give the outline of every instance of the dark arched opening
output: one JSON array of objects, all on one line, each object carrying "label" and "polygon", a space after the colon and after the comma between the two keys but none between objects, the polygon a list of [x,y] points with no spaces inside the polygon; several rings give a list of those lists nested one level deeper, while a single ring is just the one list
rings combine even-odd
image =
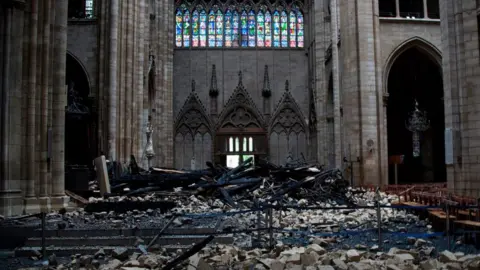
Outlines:
[{"label": "dark arched opening", "polygon": [[[391,67],[388,78],[388,91],[389,95],[387,113],[389,168],[389,183],[394,184],[397,175],[398,184],[411,183],[434,182],[446,182],[445,150],[444,143],[444,130],[445,126],[444,117],[443,87],[441,69],[427,54],[415,47],[411,47],[400,54]],[[418,140],[413,137],[412,124],[409,120],[415,108],[415,102],[417,102],[419,111],[424,113],[429,123],[428,129],[418,132]],[[418,148],[414,147],[415,142],[420,143]]]},{"label": "dark arched opening", "polygon": [[66,188],[72,191],[88,190],[88,179],[92,169],[92,161],[97,155],[96,118],[93,99],[89,97],[90,89],[88,77],[83,67],[76,58],[69,54],[66,55],[66,83],[68,91],[67,100],[65,131],[65,154],[66,176]]}]

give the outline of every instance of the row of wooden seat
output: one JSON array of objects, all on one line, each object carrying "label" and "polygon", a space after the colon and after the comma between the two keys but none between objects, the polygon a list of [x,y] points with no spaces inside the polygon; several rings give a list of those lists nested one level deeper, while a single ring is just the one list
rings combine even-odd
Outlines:
[{"label": "row of wooden seat", "polygon": [[[456,208],[451,208],[453,211],[449,215],[449,219],[456,224],[462,225],[470,227],[480,228],[480,221],[468,219],[459,219],[465,217],[471,217],[469,218],[477,217],[477,211],[469,210],[462,210],[458,209],[454,210]],[[447,221],[447,216],[446,212],[442,208],[433,208],[428,210],[429,215],[435,218]],[[401,205],[417,207],[426,206],[426,205],[416,202],[398,202],[394,204]]]}]

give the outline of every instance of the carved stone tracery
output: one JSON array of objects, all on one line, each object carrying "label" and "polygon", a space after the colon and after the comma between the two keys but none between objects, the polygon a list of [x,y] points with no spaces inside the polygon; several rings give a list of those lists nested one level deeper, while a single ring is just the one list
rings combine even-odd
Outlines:
[{"label": "carved stone tracery", "polygon": [[307,7],[309,6],[305,4],[307,0],[293,0],[295,1],[287,0],[261,0],[255,1],[247,0],[241,1],[235,0],[215,1],[211,1],[195,0],[189,1],[175,0],[175,7],[177,8],[181,7],[187,9],[191,12],[196,9],[206,8],[204,10],[208,10],[212,9],[215,13],[218,9],[224,12],[228,9],[232,10],[236,10],[240,12],[245,10],[247,12],[253,9],[255,12],[262,11],[268,11],[273,12],[276,10],[281,11],[285,10],[286,12],[296,9],[298,9],[305,13]]},{"label": "carved stone tracery", "polygon": [[195,83],[196,82],[192,81],[192,91],[187,98],[185,103],[179,113],[179,115],[175,123],[175,127],[176,133],[179,133],[185,135],[188,133],[193,136],[197,133],[203,134],[207,133],[211,133],[211,123],[207,115],[205,107],[202,104],[200,99],[195,91]]},{"label": "carved stone tracery", "polygon": [[243,85],[242,73],[240,70],[239,75],[239,80],[238,84],[236,88],[227,102],[219,118],[220,120],[217,124],[217,128],[238,128],[242,129],[247,128],[265,128],[264,120],[262,117],[262,115],[256,106],[253,100]]},{"label": "carved stone tracery", "polygon": [[271,122],[271,132],[281,133],[282,132],[286,132],[286,134],[294,133],[298,134],[298,133],[306,131],[306,126],[303,115],[300,109],[294,99],[289,89],[289,84],[288,79],[285,84],[285,92],[279,102],[274,112]]}]

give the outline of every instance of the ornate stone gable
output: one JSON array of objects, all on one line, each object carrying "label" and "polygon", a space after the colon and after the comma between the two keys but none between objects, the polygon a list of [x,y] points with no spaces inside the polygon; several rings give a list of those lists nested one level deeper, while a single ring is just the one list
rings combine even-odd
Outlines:
[{"label": "ornate stone gable", "polygon": [[275,109],[270,122],[270,133],[275,132],[280,133],[284,131],[288,134],[292,133],[298,133],[307,131],[306,124],[302,113],[299,107],[294,98],[289,90],[289,84],[288,79],[285,84],[285,91],[278,103]]},{"label": "ornate stone gable", "polygon": [[196,81],[192,80],[192,90],[187,98],[176,119],[175,124],[175,133],[185,134],[189,133],[193,136],[197,133],[203,134],[208,133],[212,133],[212,124],[210,120],[207,116],[207,111],[203,105],[200,98],[195,91],[195,82]]},{"label": "ornate stone gable", "polygon": [[218,119],[219,120],[215,128],[265,128],[266,126],[262,115],[256,106],[255,103],[244,86],[242,80],[242,73],[240,70],[239,75],[239,81],[236,88],[226,103]]}]

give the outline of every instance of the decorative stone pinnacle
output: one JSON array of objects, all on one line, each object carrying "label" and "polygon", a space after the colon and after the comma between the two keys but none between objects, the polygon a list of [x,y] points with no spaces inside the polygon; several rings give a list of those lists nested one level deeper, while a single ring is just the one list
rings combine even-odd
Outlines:
[{"label": "decorative stone pinnacle", "polygon": [[238,85],[241,86],[243,85],[242,76],[242,71],[239,71],[238,75],[239,79]]},{"label": "decorative stone pinnacle", "polygon": [[265,98],[269,98],[271,95],[270,83],[269,79],[268,70],[268,65],[265,65],[264,78],[262,93],[262,96]]},{"label": "decorative stone pinnacle", "polygon": [[195,90],[195,80],[192,79],[191,84],[191,91],[194,92]]},{"label": "decorative stone pinnacle", "polygon": [[285,85],[285,91],[288,92],[289,90],[289,80],[286,80]]},{"label": "decorative stone pinnacle", "polygon": [[209,95],[213,98],[218,96],[217,78],[216,75],[216,66],[214,63],[212,66],[211,87],[210,85],[210,88]]}]

